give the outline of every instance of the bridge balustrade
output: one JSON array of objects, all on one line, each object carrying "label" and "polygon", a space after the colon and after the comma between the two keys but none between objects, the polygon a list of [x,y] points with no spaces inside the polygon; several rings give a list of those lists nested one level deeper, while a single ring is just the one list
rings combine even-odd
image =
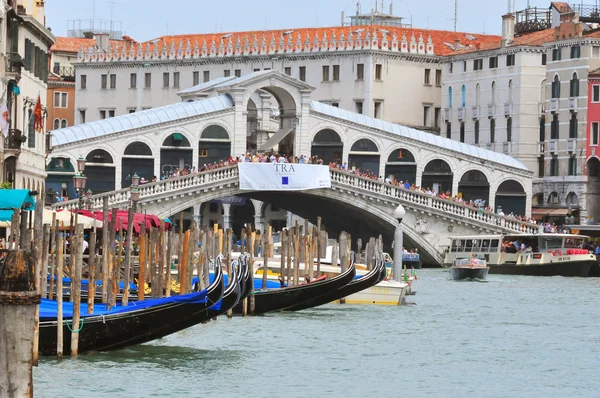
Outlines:
[{"label": "bridge balustrade", "polygon": [[[439,198],[428,194],[381,182],[336,169],[330,169],[332,185],[348,187],[396,199],[400,202],[411,203],[421,207],[474,220],[481,223],[494,225],[514,232],[527,233],[536,233],[540,230],[538,225],[512,219],[446,199]],[[236,165],[221,168],[140,185],[140,203],[162,197],[167,193],[194,188],[216,186],[222,183],[238,183],[239,172]],[[103,205],[103,198],[108,197],[109,207],[116,207],[125,205],[129,202],[130,190],[127,188],[92,196],[92,208],[101,209]],[[54,208],[76,209],[78,205],[77,199],[53,204]]]}]

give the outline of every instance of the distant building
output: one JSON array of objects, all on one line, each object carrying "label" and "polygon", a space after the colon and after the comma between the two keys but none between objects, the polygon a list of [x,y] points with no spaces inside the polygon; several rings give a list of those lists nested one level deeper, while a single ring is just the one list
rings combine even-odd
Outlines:
[{"label": "distant building", "polygon": [[[502,38],[495,43],[475,49],[460,51],[446,58],[443,70],[442,103],[445,135],[456,140],[515,156],[534,172],[532,214],[540,219],[563,223],[567,214],[573,214],[577,221],[598,220],[597,194],[588,196],[589,183],[586,164],[590,155],[586,155],[588,102],[586,98],[588,71],[600,68],[600,35],[597,29],[600,19],[591,9],[555,2],[547,9],[532,8],[503,16]],[[475,186],[482,182],[472,181]]]},{"label": "distant building", "polygon": [[[440,59],[454,51],[455,47],[467,48],[497,41],[500,37],[496,36],[410,28],[398,23],[399,17],[388,17],[389,25],[368,24],[337,27],[165,36],[139,44],[122,43],[118,44],[108,43],[104,46],[81,46],[76,64],[76,100],[75,123],[88,122],[152,108],[179,101],[178,92],[219,77],[237,77],[258,71],[274,69],[315,86],[315,97],[321,102],[355,112],[432,132],[439,132],[441,87]],[[383,20],[383,13],[376,17]]]},{"label": "distant building", "polygon": [[46,115],[46,97],[48,70],[47,56],[49,47],[54,43],[55,38],[45,26],[44,2],[32,0],[0,0],[0,66],[1,70],[0,89],[2,93],[1,103],[6,105],[8,110],[9,130],[3,139],[1,169],[2,181],[13,187],[35,190],[41,194],[44,190],[45,170],[45,160],[48,148],[44,126],[35,131],[34,109],[39,95],[44,119]]}]

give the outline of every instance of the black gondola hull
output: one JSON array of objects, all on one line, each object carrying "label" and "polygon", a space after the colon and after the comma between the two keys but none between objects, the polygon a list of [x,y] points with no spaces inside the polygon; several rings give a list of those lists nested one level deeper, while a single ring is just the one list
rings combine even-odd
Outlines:
[{"label": "black gondola hull", "polygon": [[[254,310],[250,313],[258,315],[276,311],[281,311],[327,293],[331,291],[335,291],[348,284],[354,279],[355,273],[355,266],[352,264],[346,272],[338,276],[322,281],[284,288],[253,292],[254,302]],[[241,306],[239,305],[234,308],[237,313],[241,312]]]},{"label": "black gondola hull", "polygon": [[[224,290],[222,274],[220,273],[208,290],[208,298],[207,303],[190,304],[167,304],[142,310],[103,316],[92,316],[86,317],[82,325],[71,325],[71,320],[63,321],[63,355],[71,355],[71,329],[81,329],[79,333],[78,352],[105,351],[118,349],[133,345],[145,343],[174,333],[210,319],[208,308],[222,298]],[[40,322],[39,354],[43,356],[57,355],[57,321]]]}]

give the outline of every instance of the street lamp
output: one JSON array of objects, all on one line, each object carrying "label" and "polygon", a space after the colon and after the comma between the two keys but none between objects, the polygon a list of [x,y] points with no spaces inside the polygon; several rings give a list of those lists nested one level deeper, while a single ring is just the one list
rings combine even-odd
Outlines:
[{"label": "street lamp", "polygon": [[132,183],[130,187],[130,197],[134,211],[135,213],[137,201],[140,199],[140,191],[138,187],[139,187],[140,177],[136,174],[138,173],[134,173],[134,174],[131,178]]},{"label": "street lamp", "polygon": [[406,212],[402,205],[398,205],[394,212],[394,218],[396,218],[398,222],[396,226],[394,237],[394,246],[393,269],[393,277],[395,281],[401,281],[402,277],[402,266],[403,244],[403,234],[402,230],[401,223],[405,216]]},{"label": "street lamp", "polygon": [[83,203],[87,177],[84,176],[83,173],[85,169],[85,165],[86,161],[81,155],[77,162],[77,167],[78,171],[73,177],[74,187],[77,193],[79,205],[78,208],[81,210],[83,207]]}]

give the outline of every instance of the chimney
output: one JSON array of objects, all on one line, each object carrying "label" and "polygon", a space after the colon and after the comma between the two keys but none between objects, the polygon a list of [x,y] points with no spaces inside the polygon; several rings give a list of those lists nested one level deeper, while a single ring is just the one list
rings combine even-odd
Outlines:
[{"label": "chimney", "polygon": [[393,1],[390,1],[389,10],[389,14],[392,15],[393,15]]},{"label": "chimney", "polygon": [[460,43],[459,39],[455,39],[454,46],[454,51],[458,51],[460,48]]},{"label": "chimney", "polygon": [[98,34],[94,34],[94,38],[95,42],[97,48],[104,51],[107,51],[109,46],[109,34],[107,33],[96,33]]},{"label": "chimney", "polygon": [[514,14],[506,14],[502,16],[502,37],[501,46],[504,47],[511,45],[514,39],[515,31],[515,18]]}]

